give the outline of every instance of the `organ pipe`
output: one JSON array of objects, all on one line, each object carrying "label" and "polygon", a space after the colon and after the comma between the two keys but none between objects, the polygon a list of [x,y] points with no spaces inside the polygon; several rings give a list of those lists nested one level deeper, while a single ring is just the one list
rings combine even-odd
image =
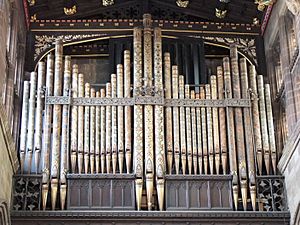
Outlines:
[{"label": "organ pipe", "polygon": [[[198,107],[196,109],[196,113],[197,131],[197,144],[198,142],[196,156],[194,151],[194,153],[193,158],[194,156],[194,161],[197,161],[197,156],[198,158],[199,175],[203,173],[202,169],[203,167],[203,163],[202,140],[202,123],[201,118],[202,116],[201,109],[202,108]],[[198,101],[200,98],[200,94],[196,92],[195,97]],[[195,175],[197,172],[197,166],[194,165]]]},{"label": "organ pipe", "polygon": [[[101,108],[100,106],[96,106],[95,113],[95,161],[96,171],[94,172],[99,173],[100,171],[100,158],[101,134],[102,130],[101,129]],[[97,91],[96,94],[96,98],[100,98],[101,97],[100,92],[101,91]]]},{"label": "organ pipe", "polygon": [[[78,173],[81,174],[82,172],[83,164],[84,146],[84,106],[78,106],[78,162]],[[84,79],[83,74],[80,73],[78,76],[78,97],[84,97],[85,93],[84,88]]]},{"label": "organ pipe", "polygon": [[[229,153],[230,173],[232,174],[233,178],[232,183],[233,181],[233,189],[234,205],[237,210],[238,200],[238,182],[237,165],[236,158],[237,158],[235,142],[235,130],[233,109],[228,107],[226,108],[227,119],[227,123],[228,145]],[[225,98],[232,99],[233,96],[232,91],[231,82],[230,65],[230,61],[228,57],[223,58],[224,77],[225,97]]]},{"label": "organ pipe", "polygon": [[250,83],[251,103],[252,115],[253,125],[253,129],[255,144],[257,162],[259,174],[262,175],[263,152],[262,145],[262,137],[260,125],[260,116],[258,104],[257,80],[256,72],[255,69],[255,65],[251,65],[249,68]]},{"label": "organ pipe", "polygon": [[[95,171],[95,138],[96,130],[95,132],[96,126],[95,120],[96,118],[96,110],[95,106],[91,106],[90,109],[90,152],[89,156],[90,164],[90,172],[92,175]],[[92,88],[90,89],[91,93],[90,94],[91,98],[95,98],[96,96],[96,92],[94,88]]]},{"label": "organ pipe", "polygon": [[[53,109],[52,105],[49,104],[45,106],[45,120],[43,138],[43,159],[42,180],[42,207],[44,211],[46,207],[46,206],[49,188],[50,163],[51,145],[51,133]],[[54,58],[52,54],[49,54],[47,57],[46,81],[46,96],[52,96],[53,94],[53,81],[54,77],[53,76]]]},{"label": "organ pipe", "polygon": [[[173,124],[174,144],[174,153],[175,167],[175,171],[178,176],[179,173],[180,153],[180,132],[179,134],[180,127],[179,112],[179,108],[176,106],[174,106],[173,109]],[[172,95],[173,99],[178,99],[179,96],[178,91],[178,66],[172,66]]]},{"label": "organ pipe", "polygon": [[26,139],[27,134],[28,120],[29,100],[30,81],[24,81],[23,92],[22,112],[21,126],[20,137],[20,155],[21,173],[25,172],[24,171],[25,158],[26,148],[26,143],[27,137]]},{"label": "organ pipe", "polygon": [[[101,157],[101,173],[104,173],[105,171],[106,153],[106,122],[109,122],[107,121],[106,120],[106,108],[105,106],[101,106],[100,118],[101,120],[101,139],[100,137],[101,141],[100,149]],[[101,89],[100,92],[100,96],[101,98],[105,98],[105,89]]]},{"label": "organ pipe", "polygon": [[[147,200],[148,210],[151,210],[152,206],[152,201],[154,178],[154,143],[153,145],[154,140],[153,133],[154,129],[153,122],[153,105],[144,105],[144,129],[145,135],[144,139],[145,147],[145,166],[146,182],[146,186]],[[151,17],[149,14],[145,14],[143,20],[144,28],[144,32],[143,39],[144,37],[143,54],[144,62],[143,66],[144,70],[144,88],[145,96],[151,96],[151,90],[153,86],[152,83],[152,44],[151,21]]]},{"label": "organ pipe", "polygon": [[267,122],[268,126],[270,150],[271,158],[273,173],[276,174],[276,154],[277,156],[276,147],[275,138],[273,117],[271,101],[270,85],[269,84],[265,84],[265,98],[266,106]]},{"label": "organ pipe", "polygon": [[[71,169],[72,173],[76,173],[75,172],[77,157],[77,153],[78,147],[77,149],[78,143],[78,106],[73,105],[71,109]],[[73,98],[77,98],[78,96],[78,65],[76,64],[74,64],[72,70],[72,96]]]},{"label": "organ pipe", "polygon": [[258,75],[257,78],[257,85],[259,101],[259,108],[260,120],[262,135],[262,143],[263,149],[264,161],[266,169],[268,176],[270,173],[270,149],[268,132],[267,121],[266,108],[264,92],[264,86],[263,77],[262,75]]},{"label": "organ pipe", "polygon": [[[67,182],[66,175],[68,171],[68,152],[69,146],[68,141],[69,135],[69,105],[63,105],[62,114],[62,125],[61,144],[61,148],[60,169],[60,197],[61,209],[64,210],[65,206],[66,197],[67,189]],[[71,75],[71,57],[66,55],[65,60],[64,66],[63,83],[63,90],[62,94],[66,97],[70,97]]]},{"label": "organ pipe", "polygon": [[[191,119],[191,109],[190,107],[186,107],[185,109],[186,117],[186,128],[187,152],[188,170],[188,172],[191,176],[192,172],[192,167],[193,163],[192,158],[193,151],[192,146],[192,136]],[[190,92],[189,85],[185,85],[185,98],[188,99],[190,98]]]},{"label": "organ pipe", "polygon": [[[132,110],[130,106],[125,106],[125,150],[126,168],[128,175],[131,171],[131,167],[132,161],[131,156],[132,158],[132,143],[131,141],[132,137],[131,132],[132,134],[131,123],[132,125],[131,116],[132,112],[130,111]],[[124,97],[126,98],[130,98],[131,96],[131,85],[130,87],[131,82],[131,78],[130,59],[130,51],[126,50],[124,52]]]},{"label": "organ pipe", "polygon": [[[111,160],[112,142],[111,138],[112,136],[112,108],[109,104],[107,107],[106,105],[106,169],[107,173],[110,173],[111,171]],[[111,85],[112,84],[108,83],[106,85],[106,98],[111,98]]]},{"label": "organ pipe", "polygon": [[[212,111],[211,107],[207,107],[206,112],[207,133],[207,142],[209,158],[209,165],[210,173],[213,174],[214,168],[214,157],[213,138],[213,134],[212,115]],[[211,99],[211,86],[208,84],[206,84],[205,87],[205,98],[207,99]]]},{"label": "organ pipe", "polygon": [[[205,107],[201,107],[201,119],[202,137],[202,144],[203,144],[202,148],[203,152],[202,154],[204,171],[205,174],[208,174],[208,155],[207,138],[207,124],[206,115],[206,111]],[[205,99],[205,91],[204,87],[200,87],[200,99]],[[199,167],[201,171],[202,166],[200,165],[199,166]],[[201,168],[200,167],[201,166]]]},{"label": "organ pipe", "polygon": [[[118,132],[117,115],[117,107],[115,106],[111,106],[112,128],[112,132],[111,136],[112,140],[112,153],[111,151],[112,157],[112,168],[113,174],[115,174],[117,169],[117,158],[118,140],[118,135],[117,130]],[[117,96],[117,81],[116,74],[112,74],[111,77],[111,96],[112,98],[116,98]]]},{"label": "organ pipe", "polygon": [[[143,150],[144,146],[143,141],[143,105],[134,105],[134,151],[135,149],[134,156],[134,171],[136,175],[136,180],[135,184],[136,188],[136,197],[137,209],[140,210],[141,208],[142,195],[143,183],[143,163],[144,157]],[[142,30],[139,28],[134,28],[133,33],[134,57],[134,93],[133,91],[134,97],[141,95],[142,79]]]},{"label": "organ pipe", "polygon": [[[90,106],[85,106],[84,109],[84,168],[85,174],[87,174],[89,170],[89,166],[90,160],[89,156],[90,154]],[[90,85],[89,83],[85,83],[85,98],[89,98],[90,96]]]},{"label": "organ pipe", "polygon": [[[117,120],[118,138],[118,153],[119,171],[121,173],[123,173],[124,153],[124,107],[122,106],[118,106],[117,110],[118,122]],[[124,96],[124,86],[123,81],[124,83],[123,74],[123,65],[119,64],[118,66],[117,64],[117,97],[119,98],[123,98]]]},{"label": "organ pipe", "polygon": [[[168,172],[170,174],[172,173],[173,155],[173,133],[172,128],[173,130],[172,121],[172,107],[166,107],[165,111],[166,113],[165,119],[166,123],[166,144]],[[171,95],[172,91],[171,86],[171,66],[170,53],[165,53],[164,56],[164,76],[165,80],[164,84],[165,92],[165,98],[167,99],[171,99]]]},{"label": "organ pipe", "polygon": [[[197,158],[198,154],[197,149],[197,132],[196,115],[196,109],[195,107],[191,107],[191,114],[192,132],[192,157],[191,157],[193,162],[194,174],[197,174],[197,170],[198,164]],[[193,89],[190,94],[192,100],[195,100],[195,92]]]},{"label": "organ pipe", "polygon": [[[186,172],[186,159],[187,161],[186,154],[186,133],[185,108],[182,106],[179,107],[180,115],[180,151],[181,155],[180,156],[181,158],[182,172],[184,176]],[[178,84],[179,82],[179,97],[180,99],[184,99],[184,76],[180,74]]]},{"label": "organ pipe", "polygon": [[[219,121],[218,108],[214,107],[212,109],[212,115],[213,133],[213,141],[215,154],[214,155],[215,159],[215,163],[216,173],[219,174],[220,164],[220,144],[219,137],[220,133],[219,126]],[[211,97],[212,99],[216,99],[218,98],[217,91],[217,80],[216,76],[212,75],[210,78],[211,80]]]},{"label": "organ pipe", "polygon": [[28,173],[31,173],[32,156],[33,152],[34,144],[34,132],[35,118],[35,114],[36,94],[36,85],[37,74],[36,72],[32,72],[30,78],[30,91],[29,106],[28,125],[27,142],[28,140],[27,147],[27,151],[26,156],[27,154],[27,161]]},{"label": "organ pipe", "polygon": [[38,173],[40,164],[40,160],[42,145],[42,133],[43,117],[42,119],[43,111],[43,91],[45,79],[45,63],[43,62],[39,62],[38,65],[38,71],[37,92],[36,108],[35,123],[35,138],[34,136],[35,144],[35,165],[36,173]]},{"label": "organ pipe", "polygon": [[[51,168],[51,201],[52,209],[55,209],[59,179],[60,152],[61,141],[61,121],[62,117],[61,112],[62,106],[57,104],[53,106],[53,124],[52,145]],[[62,92],[62,78],[63,56],[63,47],[62,40],[57,40],[55,45],[54,78],[54,96],[61,96]]]}]

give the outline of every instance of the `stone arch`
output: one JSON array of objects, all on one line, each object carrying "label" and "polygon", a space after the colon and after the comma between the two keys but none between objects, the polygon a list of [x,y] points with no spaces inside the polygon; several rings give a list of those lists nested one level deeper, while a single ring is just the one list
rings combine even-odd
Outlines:
[{"label": "stone arch", "polygon": [[8,206],[6,202],[7,201],[5,201],[1,199],[0,200],[0,225],[10,225],[10,220]]}]

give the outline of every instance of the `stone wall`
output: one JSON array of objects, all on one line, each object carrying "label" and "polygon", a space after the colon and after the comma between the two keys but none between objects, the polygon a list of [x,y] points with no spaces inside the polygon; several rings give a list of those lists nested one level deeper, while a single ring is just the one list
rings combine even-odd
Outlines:
[{"label": "stone wall", "polygon": [[[300,42],[300,4],[299,0],[283,0],[277,2],[273,8],[269,23],[265,32],[264,35],[266,58],[269,59],[268,64],[268,75],[271,82],[275,75],[270,68],[277,62],[272,61],[272,52],[276,44],[276,40],[279,40],[280,46],[280,57],[281,71],[283,78],[283,82],[282,93],[273,93],[273,96],[277,95],[284,99],[288,132],[288,136],[284,146],[278,168],[285,177],[286,191],[287,189],[288,204],[291,215],[291,224],[299,225],[299,218],[300,192],[300,163],[300,107],[300,56],[299,52]],[[292,33],[291,30],[295,31],[294,32],[293,44],[291,38]]]},{"label": "stone wall", "polygon": [[[19,122],[19,110],[21,106],[22,92],[23,67],[25,50],[26,32],[22,2],[23,1],[11,0],[0,0],[0,82],[0,194],[1,206],[4,206],[9,209],[11,204],[12,178],[13,174],[16,173],[19,165],[17,156],[16,145],[18,138]],[[7,210],[3,210],[1,207],[0,221],[5,221],[5,224],[9,224],[9,215],[4,215],[3,212],[7,212]]]}]

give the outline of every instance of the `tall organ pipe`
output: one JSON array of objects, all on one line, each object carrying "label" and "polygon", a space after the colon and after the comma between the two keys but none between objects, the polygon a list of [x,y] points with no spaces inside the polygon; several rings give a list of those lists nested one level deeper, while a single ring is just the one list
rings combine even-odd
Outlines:
[{"label": "tall organ pipe", "polygon": [[[62,122],[61,149],[60,170],[60,197],[61,209],[64,210],[65,206],[66,197],[67,189],[67,184],[66,175],[68,171],[68,161],[69,139],[69,109],[69,105],[63,105],[62,114]],[[68,97],[69,97],[70,92],[71,80],[71,57],[66,55],[65,60],[64,66],[63,87],[63,96]]]},{"label": "tall organ pipe", "polygon": [[264,92],[264,86],[263,77],[262,75],[258,75],[257,78],[257,85],[259,101],[259,105],[260,119],[262,135],[263,150],[264,160],[266,168],[267,173],[269,176],[270,172],[270,149],[268,132],[267,121],[266,108]]},{"label": "tall organ pipe", "polygon": [[258,104],[257,82],[256,70],[254,65],[250,65],[249,71],[250,79],[250,83],[251,103],[252,114],[253,124],[253,129],[255,144],[257,163],[260,176],[262,173],[263,154],[262,149],[262,137],[260,125],[260,116]]},{"label": "tall organ pipe", "polygon": [[[131,106],[125,106],[125,152],[126,168],[128,175],[131,171],[132,159],[131,160],[132,154],[132,143],[131,141],[132,137],[131,132],[132,134],[131,123],[132,125],[131,116],[132,112],[131,111]],[[130,87],[131,82],[131,78],[130,59],[130,51],[126,50],[124,52],[124,97],[126,98],[130,98],[131,96],[131,85]]]},{"label": "tall organ pipe", "polygon": [[[95,171],[95,132],[96,134],[95,129],[96,129],[95,125],[96,110],[95,106],[91,106],[90,109],[90,152],[89,156],[90,160],[90,171],[92,175]],[[91,88],[91,92],[90,94],[91,98],[95,98],[96,96],[96,92],[94,88]]]},{"label": "tall organ pipe", "polygon": [[[197,162],[197,157],[198,159],[199,174],[201,174],[203,173],[202,169],[203,167],[203,161],[202,144],[202,128],[201,113],[201,109],[202,108],[198,107],[196,109],[196,113],[197,131],[197,149],[193,156],[195,161]],[[195,96],[196,99],[200,99],[200,94],[198,93],[196,93]],[[197,166],[194,165],[194,173],[197,174]]]},{"label": "tall organ pipe", "polygon": [[[77,153],[78,147],[77,149],[78,143],[78,106],[73,105],[71,109],[71,169],[72,173],[75,173],[76,163],[77,157]],[[78,96],[78,65],[76,64],[74,64],[72,70],[72,98],[77,98]]]},{"label": "tall organ pipe", "polygon": [[[144,158],[143,149],[144,144],[143,143],[143,109],[142,105],[134,105],[134,163],[134,170],[136,177],[136,183],[135,181],[136,189],[136,195],[137,209],[140,210],[141,208],[142,195],[143,183],[143,162]],[[133,33],[134,57],[134,97],[138,96],[142,93],[140,93],[142,85],[142,30],[139,28],[134,28]]]},{"label": "tall organ pipe", "polygon": [[[104,173],[105,171],[106,152],[106,108],[105,106],[101,106],[101,112],[100,116],[101,120],[101,140],[100,150],[101,156],[101,173]],[[100,92],[100,96],[101,98],[105,98],[105,89],[101,89]]]},{"label": "tall organ pipe", "polygon": [[[164,140],[165,142],[164,127],[164,110],[163,106],[159,105],[155,105],[155,122],[154,120],[155,128],[155,150],[156,182],[158,201],[159,210],[162,211],[164,203],[164,183],[165,185],[164,177],[166,169],[165,160],[165,145]],[[154,31],[154,82],[157,92],[157,96],[163,97],[164,93],[163,91],[162,68],[162,51],[161,28],[155,28]]]},{"label": "tall organ pipe", "polygon": [[[111,160],[112,142],[111,138],[112,136],[112,119],[111,114],[112,116],[111,106],[109,105],[107,106],[106,107],[106,169],[107,173],[110,173],[111,171]],[[107,83],[106,86],[106,98],[111,98],[111,83]]]},{"label": "tall organ pipe", "polygon": [[[249,185],[251,201],[253,210],[255,211],[256,207],[256,186],[255,173],[256,175],[255,168],[254,147],[253,138],[253,134],[251,128],[251,122],[250,118],[251,116],[250,112],[250,108],[245,107],[244,106],[243,111],[244,116],[243,117],[245,129],[245,144],[247,155],[248,174],[249,180]],[[242,98],[245,99],[250,99],[248,88],[248,82],[247,63],[245,58],[241,58],[240,61],[241,83]]]},{"label": "tall organ pipe", "polygon": [[[84,146],[84,106],[78,106],[78,173],[80,174],[82,173],[83,165]],[[78,97],[84,97],[85,93],[84,88],[84,79],[83,74],[80,73],[78,76]]]},{"label": "tall organ pipe", "polygon": [[[216,173],[219,174],[220,166],[220,144],[219,135],[220,137],[219,121],[218,108],[214,107],[212,109],[212,114],[213,132],[213,141],[215,153],[215,161]],[[211,98],[214,99],[214,100],[218,98],[217,89],[217,79],[215,75],[213,75],[209,78],[211,78]]]},{"label": "tall organ pipe", "polygon": [[[203,160],[204,172],[206,174],[208,174],[208,155],[207,138],[207,124],[206,115],[206,111],[205,107],[201,107],[201,122],[202,134],[203,152],[202,156]],[[205,91],[204,87],[200,87],[200,99],[205,99]],[[199,166],[200,168],[200,165]],[[201,168],[200,169],[201,171]]]},{"label": "tall organ pipe", "polygon": [[37,73],[35,72],[31,72],[30,87],[29,109],[28,121],[28,125],[27,142],[28,140],[27,149],[27,159],[28,173],[31,173],[32,156],[34,147],[34,134],[35,118],[35,114],[36,94],[36,85]]},{"label": "tall organ pipe", "polygon": [[[213,133],[212,114],[212,109],[211,107],[207,107],[206,112],[207,130],[207,139],[209,158],[209,162],[210,174],[213,174],[214,172],[214,157],[213,138]],[[206,84],[205,87],[205,98],[207,99],[211,99],[211,86],[208,84]]]},{"label": "tall organ pipe", "polygon": [[269,84],[265,84],[265,94],[266,110],[268,127],[270,148],[272,165],[273,171],[275,175],[276,173],[276,154],[277,156],[276,149],[275,137],[274,128],[273,117],[272,110],[271,99],[270,86]]},{"label": "tall organ pipe", "polygon": [[[170,174],[172,173],[173,155],[173,134],[172,127],[173,129],[172,122],[172,107],[166,107],[165,111],[166,115],[165,114],[166,126],[166,139],[167,157],[168,173]],[[171,92],[172,94],[171,85],[171,66],[170,53],[165,53],[164,56],[164,75],[165,81],[164,79],[165,97],[167,99],[171,99]]]},{"label": "tall organ pipe", "polygon": [[[124,156],[124,107],[122,106],[118,106],[117,112],[118,118],[118,154],[119,172],[122,173],[123,173]],[[123,98],[124,96],[124,86],[123,81],[124,83],[123,74],[123,65],[119,64],[118,66],[117,64],[117,97],[119,98]]]},{"label": "tall organ pipe", "polygon": [[[188,168],[188,172],[191,176],[192,172],[192,164],[193,166],[192,155],[193,154],[192,151],[193,151],[192,144],[192,136],[191,119],[191,108],[189,107],[187,107],[185,108],[186,112],[186,133],[187,139],[186,137],[187,143],[187,154]],[[190,99],[190,92],[189,85],[185,85],[185,97],[186,99]]]},{"label": "tall organ pipe", "polygon": [[42,145],[42,130],[43,120],[42,116],[43,112],[43,100],[42,98],[45,79],[45,63],[43,62],[39,62],[38,65],[38,73],[37,92],[36,112],[35,125],[35,139],[34,137],[35,143],[35,165],[36,173],[38,173],[40,164],[40,160]]},{"label": "tall organ pipe", "polygon": [[[111,133],[112,141],[112,166],[113,174],[115,174],[117,169],[117,159],[118,141],[118,134],[117,113],[117,107],[115,106],[111,106],[112,112],[111,110],[112,124],[112,135]],[[112,98],[116,98],[117,96],[117,83],[116,74],[112,74],[111,77],[111,96]]]},{"label": "tall organ pipe", "polygon": [[25,172],[24,171],[25,156],[26,148],[26,143],[27,137],[26,139],[27,133],[28,119],[29,101],[29,96],[30,82],[28,81],[24,81],[23,95],[22,110],[22,115],[20,141],[20,155],[21,173]]},{"label": "tall organ pipe", "polygon": [[[197,159],[197,132],[196,115],[196,109],[197,108],[193,107],[191,109],[191,114],[192,132],[192,157],[194,172],[194,174],[197,174],[197,166],[198,168]],[[194,100],[195,100],[195,92],[193,89],[190,94],[191,99]]]},{"label": "tall organ pipe", "polygon": [[[235,209],[237,209],[238,203],[238,180],[236,156],[235,134],[235,130],[233,109],[229,107],[226,108],[227,120],[227,125],[228,143],[229,155],[230,171],[233,177],[232,183],[233,185],[233,193]],[[228,57],[223,58],[224,77],[225,97],[225,98],[232,99],[233,95],[232,94],[231,80],[230,67],[230,61]]]},{"label": "tall organ pipe", "polygon": [[[223,174],[226,174],[227,170],[227,142],[226,123],[226,119],[225,108],[221,107],[217,110],[219,111],[219,115],[220,141],[220,145],[221,149],[220,150],[222,165]],[[217,66],[217,79],[218,95],[218,99],[223,100],[224,98],[224,82],[223,69],[220,65],[218,68]]]},{"label": "tall organ pipe", "polygon": [[[61,141],[61,121],[62,117],[61,112],[62,106],[57,104],[53,108],[53,130],[52,145],[51,168],[51,201],[52,209],[55,209],[56,201],[57,197],[57,193],[59,178],[60,153]],[[62,92],[62,83],[63,51],[63,47],[62,40],[57,40],[55,47],[55,60],[54,67],[55,65],[54,74],[54,96],[61,96]]]},{"label": "tall organ pipe", "polygon": [[[96,171],[94,172],[99,173],[100,171],[100,154],[101,132],[102,132],[101,129],[101,106],[96,106],[95,119],[95,161]],[[99,91],[97,91],[96,94],[96,98],[100,98],[101,96]]]},{"label": "tall organ pipe", "polygon": [[[173,124],[174,144],[174,153],[175,167],[175,171],[177,175],[179,174],[180,156],[180,135],[179,131],[180,127],[179,113],[179,109],[178,106],[174,106],[173,109]],[[172,95],[173,99],[178,99],[178,66],[172,66]]]},{"label": "tall organ pipe", "polygon": [[[47,201],[49,186],[50,164],[51,139],[52,116],[53,110],[52,112],[53,108],[52,105],[48,104],[45,107],[45,120],[43,138],[43,159],[42,180],[42,206],[43,210],[45,210]],[[46,82],[46,95],[48,96],[52,96],[53,94],[53,70],[54,64],[53,66],[54,59],[52,54],[47,55],[47,61]]]},{"label": "tall organ pipe", "polygon": [[[180,134],[180,148],[181,158],[182,172],[185,176],[186,170],[186,133],[185,108],[182,106],[180,106],[180,130],[179,128]],[[181,75],[179,77],[179,97],[180,99],[184,99],[184,77],[185,76]]]},{"label": "tall organ pipe", "polygon": [[[146,184],[147,200],[148,210],[151,210],[152,206],[152,201],[154,178],[154,138],[153,131],[154,133],[153,118],[153,105],[145,105],[144,108],[144,129],[145,135],[144,139],[145,145],[145,164]],[[145,14],[143,19],[144,29],[144,46],[143,44],[144,50],[144,80],[145,96],[151,96],[151,93],[149,91],[153,88],[152,81],[152,45],[151,22],[151,18],[150,14]]]},{"label": "tall organ pipe", "polygon": [[[242,197],[243,207],[245,211],[247,208],[247,179],[246,158],[244,138],[243,116],[242,109],[241,107],[235,107],[234,109],[234,113],[236,133],[235,137],[236,139],[236,145],[238,160],[239,177],[240,181]],[[240,79],[239,74],[238,56],[237,49],[236,45],[232,45],[230,49],[231,62],[232,76],[232,83],[233,97],[236,99],[240,99],[241,97]]]},{"label": "tall organ pipe", "polygon": [[[90,143],[90,106],[85,106],[84,109],[84,164],[85,174],[87,174],[89,170],[89,165]],[[85,85],[85,98],[89,98],[90,96],[90,85],[91,84],[87,83]]]}]

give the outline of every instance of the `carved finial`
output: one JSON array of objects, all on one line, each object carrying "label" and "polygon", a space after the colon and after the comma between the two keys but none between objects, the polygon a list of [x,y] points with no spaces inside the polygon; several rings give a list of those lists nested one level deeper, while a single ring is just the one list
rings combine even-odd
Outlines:
[{"label": "carved finial", "polygon": [[227,10],[222,10],[217,8],[216,7],[215,12],[216,17],[221,19],[225,18],[227,14]]},{"label": "carved finial", "polygon": [[151,26],[151,14],[144,14],[143,17],[143,24],[144,28],[150,28]]}]

